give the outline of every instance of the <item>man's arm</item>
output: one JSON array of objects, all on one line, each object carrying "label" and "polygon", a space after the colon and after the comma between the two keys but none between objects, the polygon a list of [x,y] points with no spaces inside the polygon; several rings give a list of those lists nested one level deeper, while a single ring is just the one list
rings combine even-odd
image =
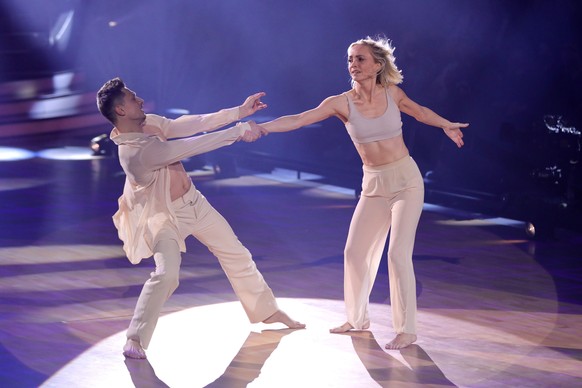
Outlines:
[{"label": "man's arm", "polygon": [[157,122],[153,125],[158,125],[161,129],[165,137],[169,139],[174,138],[180,138],[192,136],[199,133],[206,132],[210,132],[236,121],[251,115],[257,111],[265,108],[268,106],[259,100],[265,95],[264,91],[250,96],[240,106],[232,108],[224,109],[214,113],[195,115],[183,115],[174,120],[167,119],[159,116]]},{"label": "man's arm", "polygon": [[227,125],[237,120],[239,116],[239,107],[224,109],[214,113],[194,115],[184,115],[174,119],[169,119],[161,116],[153,115],[148,115],[148,122],[146,123],[159,127],[163,135],[168,139],[183,138],[188,137],[205,132],[210,132]]},{"label": "man's arm", "polygon": [[256,129],[252,130],[249,123],[240,123],[235,126],[216,132],[182,139],[178,139],[167,141],[162,141],[155,137],[141,150],[139,159],[143,167],[149,170],[155,170],[166,166],[192,156],[205,153],[231,144],[246,137],[254,141],[259,136],[253,135],[250,136],[246,133],[253,130],[256,135]]}]

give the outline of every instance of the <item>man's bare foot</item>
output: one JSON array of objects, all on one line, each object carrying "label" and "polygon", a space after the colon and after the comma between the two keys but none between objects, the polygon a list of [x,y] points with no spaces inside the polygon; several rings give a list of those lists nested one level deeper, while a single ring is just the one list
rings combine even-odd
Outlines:
[{"label": "man's bare foot", "polygon": [[123,349],[123,355],[128,358],[137,359],[145,359],[147,358],[144,350],[139,342],[131,339],[128,339]]},{"label": "man's bare foot", "polygon": [[[330,333],[345,333],[349,331],[356,330],[349,322],[347,322],[342,325],[331,329],[330,328]],[[369,327],[369,323],[363,326],[362,329],[356,329],[359,330],[367,330]]]},{"label": "man's bare foot", "polygon": [[283,323],[288,327],[292,329],[302,329],[306,327],[306,325],[290,318],[286,313],[281,310],[277,310],[275,313],[262,322],[267,324],[276,323]]},{"label": "man's bare foot", "polygon": [[401,349],[406,347],[413,343],[417,340],[417,336],[414,334],[402,333],[397,335],[394,339],[385,346],[386,349]]}]

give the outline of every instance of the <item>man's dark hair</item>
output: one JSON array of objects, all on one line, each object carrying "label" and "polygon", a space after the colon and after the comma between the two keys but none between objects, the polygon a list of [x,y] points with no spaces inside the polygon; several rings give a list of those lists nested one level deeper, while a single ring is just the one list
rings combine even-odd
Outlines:
[{"label": "man's dark hair", "polygon": [[124,96],[123,91],[126,87],[121,78],[117,77],[106,82],[97,93],[97,107],[102,115],[115,125],[117,120],[114,109],[116,105],[120,103]]}]

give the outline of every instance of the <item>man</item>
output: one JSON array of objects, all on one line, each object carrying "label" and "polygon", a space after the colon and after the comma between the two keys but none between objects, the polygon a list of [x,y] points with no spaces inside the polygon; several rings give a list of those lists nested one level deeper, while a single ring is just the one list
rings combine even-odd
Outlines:
[{"label": "man", "polygon": [[185,252],[185,237],[192,235],[205,245],[218,259],[251,322],[282,323],[291,328],[305,328],[304,324],[293,320],[279,308],[271,290],[256,267],[250,253],[240,242],[227,222],[194,186],[181,163],[183,159],[228,145],[240,140],[249,142],[257,140],[265,132],[252,121],[241,123],[227,129],[197,136],[192,135],[215,130],[267,107],[259,100],[265,93],[258,93],[248,97],[241,106],[203,115],[186,115],[173,120],[153,114],[146,115],[143,110],[143,100],[127,87],[119,77],[106,82],[97,93],[97,104],[100,111],[114,126],[110,136],[119,148],[119,159],[126,176],[123,194],[119,199],[119,210],[112,217],[128,259],[136,265],[144,258],[153,256],[156,268],[144,285],[127,332],[127,341],[122,351],[126,357],[141,359],[146,358],[145,350],[149,344],[163,305],[178,286],[181,252]]}]

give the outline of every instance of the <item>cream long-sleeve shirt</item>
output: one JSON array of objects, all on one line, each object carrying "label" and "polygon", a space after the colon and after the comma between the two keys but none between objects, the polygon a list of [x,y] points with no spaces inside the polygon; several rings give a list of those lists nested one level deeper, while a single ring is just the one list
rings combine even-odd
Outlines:
[{"label": "cream long-sleeve shirt", "polygon": [[153,255],[153,250],[162,230],[165,237],[174,238],[178,243],[181,251],[185,252],[185,243],[180,234],[175,214],[171,206],[171,186],[182,185],[185,178],[189,179],[180,161],[186,158],[232,144],[251,128],[246,122],[214,133],[200,134],[220,128],[237,120],[239,115],[238,108],[232,108],[209,114],[182,116],[174,120],[157,115],[147,114],[143,133],[120,133],[115,127],[112,131],[110,137],[118,146],[120,163],[126,175],[126,179],[122,196],[118,199],[119,210],[113,215],[113,221],[118,231],[118,236],[123,242],[123,248],[131,263],[136,264],[143,259]]}]

